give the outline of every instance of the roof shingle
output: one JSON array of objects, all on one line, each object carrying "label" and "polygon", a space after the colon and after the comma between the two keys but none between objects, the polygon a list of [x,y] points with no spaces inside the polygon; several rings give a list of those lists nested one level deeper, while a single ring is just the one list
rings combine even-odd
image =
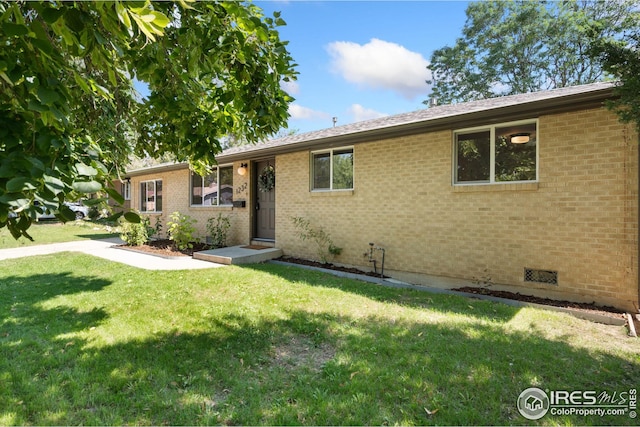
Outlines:
[{"label": "roof shingle", "polygon": [[278,147],[294,146],[301,143],[310,143],[314,141],[323,141],[328,139],[393,128],[398,128],[409,125],[433,122],[444,119],[450,119],[475,113],[484,112],[566,98],[570,99],[577,96],[604,92],[609,93],[615,84],[608,82],[600,82],[589,84],[555,89],[551,90],[493,98],[463,103],[437,106],[401,114],[348,124],[305,133],[292,135],[259,143],[229,148],[219,155],[223,158],[243,153],[250,153]]},{"label": "roof shingle", "polygon": [[[216,157],[222,163],[240,160],[246,160],[253,157],[320,146],[324,144],[338,143],[350,139],[354,141],[358,138],[364,138],[418,127],[424,132],[442,123],[453,123],[464,118],[490,114],[498,118],[510,111],[517,109],[524,111],[542,111],[551,106],[580,105],[589,102],[600,101],[611,96],[616,83],[606,82],[587,84],[536,92],[506,96],[456,104],[436,106],[406,113],[338,126],[315,131],[292,135],[255,144],[233,147],[225,150]],[[173,163],[128,172],[135,175],[151,170],[162,170],[187,166],[187,164],[177,164]]]}]

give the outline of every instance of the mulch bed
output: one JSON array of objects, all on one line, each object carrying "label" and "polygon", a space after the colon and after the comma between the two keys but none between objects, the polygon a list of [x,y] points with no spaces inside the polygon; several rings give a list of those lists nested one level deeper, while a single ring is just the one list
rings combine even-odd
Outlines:
[{"label": "mulch bed", "polygon": [[603,307],[587,303],[579,303],[531,296],[505,291],[492,290],[485,288],[463,287],[452,290],[463,292],[490,296],[518,301],[558,307],[587,312],[591,312],[617,318],[625,318],[625,312],[612,307]]},{"label": "mulch bed", "polygon": [[303,265],[343,272],[348,273],[363,275],[379,278],[388,278],[388,276],[382,276],[378,273],[375,273],[371,271],[364,271],[359,269],[353,268],[342,267],[329,263],[323,263],[304,259],[291,257],[287,256],[283,256],[275,259],[279,261]]},{"label": "mulch bed", "polygon": [[160,256],[169,257],[183,257],[192,256],[194,252],[210,249],[210,246],[202,243],[193,243],[193,248],[184,250],[181,251],[174,247],[174,242],[168,239],[162,239],[160,240],[153,240],[144,245],[137,246],[121,245],[119,246],[130,250],[134,250]]}]

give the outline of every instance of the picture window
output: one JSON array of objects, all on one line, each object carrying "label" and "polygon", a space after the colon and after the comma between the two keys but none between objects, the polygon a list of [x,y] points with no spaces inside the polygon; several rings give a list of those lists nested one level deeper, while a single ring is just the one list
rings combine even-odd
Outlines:
[{"label": "picture window", "polygon": [[353,189],[353,181],[354,153],[353,148],[341,148],[318,152],[311,153],[311,190],[348,190]]},{"label": "picture window", "polygon": [[140,212],[147,213],[162,212],[162,180],[151,180],[149,181],[144,181],[140,183]]},{"label": "picture window", "polygon": [[208,175],[203,177],[194,172],[191,172],[191,193],[190,198],[191,202],[191,206],[220,206],[233,204],[233,166],[224,166],[217,168]]},{"label": "picture window", "polygon": [[520,182],[537,181],[537,164],[538,152],[537,121],[527,121],[456,131],[454,135],[454,184]]}]

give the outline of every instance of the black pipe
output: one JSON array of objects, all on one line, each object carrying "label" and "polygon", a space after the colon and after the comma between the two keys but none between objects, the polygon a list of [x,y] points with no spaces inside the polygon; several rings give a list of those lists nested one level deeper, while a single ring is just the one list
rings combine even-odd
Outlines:
[{"label": "black pipe", "polygon": [[[369,243],[370,248],[369,251],[369,262],[374,264],[374,274],[377,274],[377,261],[374,257],[374,250],[382,251],[381,270],[380,277],[384,278],[384,269],[385,253],[385,249],[381,247],[374,247],[374,243]],[[365,255],[366,257],[366,252]]]}]

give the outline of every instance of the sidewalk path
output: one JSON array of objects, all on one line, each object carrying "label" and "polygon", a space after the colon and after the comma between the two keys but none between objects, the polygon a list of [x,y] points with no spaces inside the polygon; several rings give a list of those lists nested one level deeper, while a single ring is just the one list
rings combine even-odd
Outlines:
[{"label": "sidewalk path", "polygon": [[0,249],[0,260],[11,259],[31,256],[44,255],[67,251],[80,252],[143,269],[152,270],[177,270],[200,269],[223,267],[225,265],[195,259],[188,257],[177,259],[169,259],[142,253],[119,249],[114,246],[124,243],[118,237],[100,240],[84,240],[61,243],[20,247],[21,248]]}]

